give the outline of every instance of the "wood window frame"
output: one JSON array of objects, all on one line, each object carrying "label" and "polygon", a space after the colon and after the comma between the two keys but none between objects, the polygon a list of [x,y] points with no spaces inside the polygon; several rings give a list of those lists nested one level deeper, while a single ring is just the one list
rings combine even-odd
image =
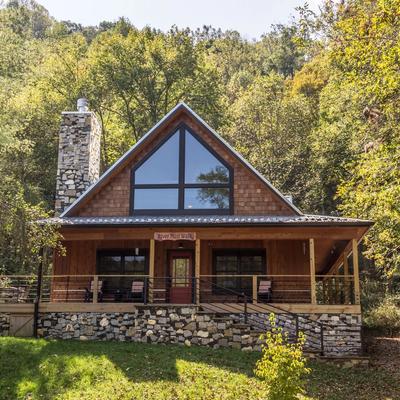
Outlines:
[{"label": "wood window frame", "polygon": [[[234,182],[234,172],[232,167],[224,160],[198,135],[190,128],[185,123],[180,124],[169,134],[142,159],[132,167],[130,177],[131,177],[130,194],[130,215],[232,215],[234,208],[234,196],[233,192]],[[143,164],[174,135],[179,130],[179,175],[177,184],[135,184],[135,171]],[[187,131],[217,159],[228,171],[229,175],[229,179],[227,183],[185,183],[185,164],[186,160],[185,147],[185,131]],[[213,209],[184,209],[184,199],[185,189],[191,189],[211,188],[225,188],[229,190],[229,207],[225,209],[211,208]],[[135,209],[134,200],[134,189],[178,189],[178,209]]]}]

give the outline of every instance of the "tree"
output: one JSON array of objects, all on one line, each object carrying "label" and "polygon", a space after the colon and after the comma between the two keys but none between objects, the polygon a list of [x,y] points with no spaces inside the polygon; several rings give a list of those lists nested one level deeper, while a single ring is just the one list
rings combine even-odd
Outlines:
[{"label": "tree", "polygon": [[308,207],[308,183],[311,179],[309,135],[315,122],[311,106],[306,97],[299,95],[292,96],[287,94],[286,83],[283,77],[272,72],[269,76],[257,78],[249,88],[242,93],[232,108],[232,121],[226,135],[243,156],[284,193],[293,195],[296,205]]}]

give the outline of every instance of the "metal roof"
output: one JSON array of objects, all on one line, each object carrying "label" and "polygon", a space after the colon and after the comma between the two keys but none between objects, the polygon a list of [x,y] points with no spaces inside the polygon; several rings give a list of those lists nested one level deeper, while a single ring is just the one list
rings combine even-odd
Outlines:
[{"label": "metal roof", "polygon": [[115,169],[126,161],[131,155],[142,143],[146,141],[151,134],[165,122],[171,118],[178,110],[182,108],[189,112],[194,117],[224,145],[228,148],[228,150],[261,180],[285,203],[297,214],[302,215],[302,212],[292,203],[277,189],[258,171],[241,155],[231,146],[212,128],[197,114],[187,105],[182,102],[178,104],[169,112],[155,125],[134,145],[119,159],[94,183],[61,214],[61,217],[67,216],[69,212],[76,208],[85,198],[109,176],[110,176]]},{"label": "metal roof", "polygon": [[332,216],[311,215],[291,216],[272,216],[248,215],[244,216],[232,215],[225,215],[221,216],[213,215],[204,215],[200,216],[137,216],[115,217],[55,217],[39,221],[39,223],[48,223],[60,225],[64,227],[74,227],[83,226],[92,227],[99,226],[103,227],[110,226],[209,226],[245,226],[292,225],[296,226],[330,225],[369,226],[373,224],[371,221],[365,220]]}]

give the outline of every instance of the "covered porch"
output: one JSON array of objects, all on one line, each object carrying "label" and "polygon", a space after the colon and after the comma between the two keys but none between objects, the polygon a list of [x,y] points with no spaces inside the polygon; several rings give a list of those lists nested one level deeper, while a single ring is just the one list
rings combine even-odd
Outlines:
[{"label": "covered porch", "polygon": [[27,304],[33,301],[37,293],[36,286],[40,279],[40,305],[43,310],[128,310],[145,305],[193,305],[209,311],[242,312],[246,305],[250,312],[270,311],[275,308],[292,312],[330,312],[349,313],[360,312],[360,298],[358,274],[358,241],[364,231],[364,227],[344,226],[339,228],[330,226],[208,227],[74,227],[62,227],[65,255],[54,255],[51,274],[38,277],[8,276],[8,287],[0,288],[0,301],[3,308],[8,304]]}]

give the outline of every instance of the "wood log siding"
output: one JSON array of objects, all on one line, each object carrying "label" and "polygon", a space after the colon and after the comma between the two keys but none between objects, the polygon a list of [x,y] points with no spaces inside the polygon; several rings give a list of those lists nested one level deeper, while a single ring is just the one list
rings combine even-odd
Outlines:
[{"label": "wood log siding", "polygon": [[153,140],[148,142],[130,161],[125,167],[121,170],[90,199],[73,214],[79,216],[127,216],[130,212],[131,178],[131,168],[147,154],[182,122],[186,124],[208,144],[234,169],[234,214],[239,215],[265,214],[270,215],[294,215],[293,210],[245,166],[205,129],[194,120],[184,113],[162,128],[158,134],[153,135]]}]

